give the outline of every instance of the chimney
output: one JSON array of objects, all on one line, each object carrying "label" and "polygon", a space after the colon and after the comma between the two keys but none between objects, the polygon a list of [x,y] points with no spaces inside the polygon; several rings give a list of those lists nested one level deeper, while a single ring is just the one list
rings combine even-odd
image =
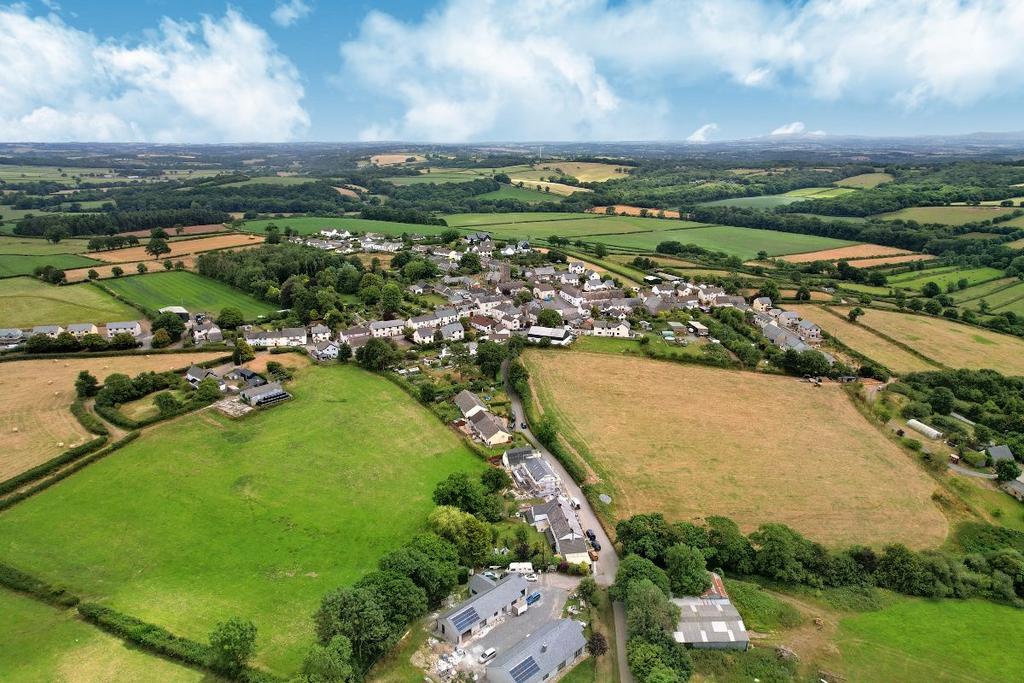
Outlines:
[{"label": "chimney", "polygon": [[543,653],[547,652],[548,647],[547,643],[543,643],[541,647],[541,652]]}]

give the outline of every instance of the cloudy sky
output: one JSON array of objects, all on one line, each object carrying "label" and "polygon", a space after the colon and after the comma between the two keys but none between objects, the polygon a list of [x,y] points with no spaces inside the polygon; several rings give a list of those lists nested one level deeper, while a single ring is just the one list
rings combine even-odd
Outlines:
[{"label": "cloudy sky", "polygon": [[0,141],[181,141],[185,142],[398,140],[446,142],[524,140],[690,140],[695,142],[790,134],[894,135],[1024,130],[1024,0],[514,0],[280,0],[219,2],[188,0],[26,0],[12,4],[0,0]]}]

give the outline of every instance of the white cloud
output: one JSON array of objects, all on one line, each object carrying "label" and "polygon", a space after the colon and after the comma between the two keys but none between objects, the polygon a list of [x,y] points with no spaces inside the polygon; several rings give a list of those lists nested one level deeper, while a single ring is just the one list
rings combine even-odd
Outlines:
[{"label": "white cloud", "polygon": [[686,138],[687,141],[692,142],[706,142],[709,135],[717,131],[719,127],[717,123],[709,123],[701,126]]},{"label": "white cloud", "polygon": [[21,7],[0,7],[0,137],[7,141],[187,141],[208,142],[293,139],[309,126],[308,116],[300,103],[303,91],[296,68],[277,49],[264,31],[230,8],[221,18],[205,16],[196,24],[165,19],[138,44],[101,40],[66,24],[56,15],[32,17]]},{"label": "white cloud", "polygon": [[287,0],[283,2],[279,2],[271,14],[272,20],[281,27],[288,27],[303,18],[309,15],[312,11],[312,7],[304,0]]},{"label": "white cloud", "polygon": [[796,4],[771,0],[579,0],[502,2],[477,0],[443,0],[439,8],[407,23],[377,11],[368,14],[355,38],[342,44],[343,84],[395,103],[396,114],[370,122],[367,132],[385,130],[398,137],[443,140],[519,138],[656,137],[673,117],[650,116],[651,99],[664,98],[663,85],[679,89],[708,82],[730,84],[737,89],[768,89],[825,100],[858,100],[901,108],[969,104],[986,97],[998,97],[1024,88],[1024,3],[1017,0],[808,0]]},{"label": "white cloud", "polygon": [[783,135],[795,135],[804,133],[806,127],[804,123],[799,121],[795,121],[784,125],[783,125],[773,130],[770,134],[774,136]]}]

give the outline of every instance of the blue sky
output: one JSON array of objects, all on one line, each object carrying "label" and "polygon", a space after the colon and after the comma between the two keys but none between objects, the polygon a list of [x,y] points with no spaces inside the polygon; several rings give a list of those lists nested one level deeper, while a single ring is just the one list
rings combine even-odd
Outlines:
[{"label": "blue sky", "polygon": [[407,140],[413,141],[592,140],[690,139],[695,142],[787,134],[911,135],[1024,130],[1024,2],[1009,0],[522,0],[383,0],[379,1],[269,0],[256,2],[28,0],[11,5],[0,0],[0,141],[131,140],[165,142]]}]

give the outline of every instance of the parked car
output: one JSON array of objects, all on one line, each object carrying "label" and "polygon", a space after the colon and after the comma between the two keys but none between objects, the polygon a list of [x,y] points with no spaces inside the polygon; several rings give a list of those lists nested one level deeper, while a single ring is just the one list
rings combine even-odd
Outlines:
[{"label": "parked car", "polygon": [[489,661],[495,657],[497,653],[496,648],[492,647],[485,650],[480,656],[479,660],[481,663]]},{"label": "parked car", "polygon": [[592,542],[596,541],[596,536],[595,532],[591,529],[586,529],[585,534],[590,541]]},{"label": "parked car", "polygon": [[496,572],[490,571],[486,571],[488,572],[484,572],[483,576],[490,579],[495,581],[499,580],[499,576]]},{"label": "parked car", "polygon": [[524,577],[526,581],[530,582],[534,582],[538,581],[538,576],[534,573],[529,573],[531,574],[526,574]]},{"label": "parked car", "polygon": [[535,591],[527,596],[526,601],[527,605],[532,605],[539,601],[542,596],[539,591]]},{"label": "parked car", "polygon": [[596,551],[600,551],[601,547],[600,543],[595,540],[596,541],[592,541],[592,546]]},{"label": "parked car", "polygon": [[580,510],[581,508],[581,504],[578,498],[574,497],[570,499],[572,507],[575,510]]},{"label": "parked car", "polygon": [[520,423],[520,427],[522,430],[526,430],[527,428],[527,423],[524,421]]}]

